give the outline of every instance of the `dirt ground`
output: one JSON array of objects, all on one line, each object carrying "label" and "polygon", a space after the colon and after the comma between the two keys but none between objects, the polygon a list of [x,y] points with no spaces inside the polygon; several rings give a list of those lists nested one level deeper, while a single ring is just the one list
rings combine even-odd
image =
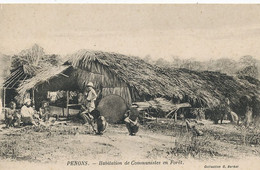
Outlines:
[{"label": "dirt ground", "polygon": [[243,128],[227,123],[215,125],[208,121],[199,121],[196,125],[199,129],[203,131],[204,135],[197,137],[191,132],[187,132],[184,122],[178,121],[177,123],[172,120],[160,119],[158,121],[148,122],[140,126],[140,129],[136,136],[130,136],[124,124],[119,124],[109,125],[106,132],[101,136],[93,134],[89,126],[70,121],[58,121],[42,126],[35,127],[27,126],[20,128],[13,128],[5,129],[3,124],[0,125],[0,161],[3,162],[21,161],[31,163],[62,163],[66,164],[68,161],[77,160],[117,161],[128,160],[170,160],[183,161],[191,159],[206,161],[209,160],[236,160],[252,157],[256,157],[260,158],[260,132],[256,129],[251,129],[243,130]]}]

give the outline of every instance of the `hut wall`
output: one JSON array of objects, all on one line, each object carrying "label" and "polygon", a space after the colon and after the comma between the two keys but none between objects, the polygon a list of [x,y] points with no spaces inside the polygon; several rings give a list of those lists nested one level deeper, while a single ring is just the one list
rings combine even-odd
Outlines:
[{"label": "hut wall", "polygon": [[131,95],[128,87],[115,87],[113,88],[103,88],[102,91],[102,97],[103,97],[107,96],[111,94],[115,94],[121,96],[123,98],[124,98],[125,101],[128,106],[130,106],[132,102]]},{"label": "hut wall", "polygon": [[83,89],[85,88],[88,83],[89,82],[93,82],[96,88],[101,87],[107,88],[108,87],[127,87],[126,83],[121,81],[115,76],[111,73],[104,71],[103,71],[99,73],[95,72],[91,72],[80,69],[77,69],[76,73],[77,78],[77,82],[80,88]]},{"label": "hut wall", "polygon": [[129,105],[132,103],[132,99],[130,91],[126,83],[120,80],[114,75],[108,71],[104,70],[104,68],[102,67],[96,67],[92,67],[93,72],[85,71],[87,70],[77,69],[77,82],[80,89],[84,89],[86,86],[88,82],[93,82],[94,86],[97,91],[102,91],[102,97],[104,97],[111,94],[115,94],[120,96],[124,98],[127,104]]}]

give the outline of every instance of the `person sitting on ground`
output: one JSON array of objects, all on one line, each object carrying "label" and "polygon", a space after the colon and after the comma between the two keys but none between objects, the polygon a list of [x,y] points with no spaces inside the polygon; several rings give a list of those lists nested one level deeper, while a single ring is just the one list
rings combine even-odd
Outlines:
[{"label": "person sitting on ground", "polygon": [[40,117],[44,122],[49,120],[50,116],[50,110],[49,103],[47,101],[43,101],[42,104],[42,106],[39,110],[39,115]]},{"label": "person sitting on ground", "polygon": [[101,115],[99,111],[95,109],[95,110],[92,111],[91,114],[94,118],[94,119],[97,124],[97,134],[99,135],[103,135],[103,134],[105,131],[108,125],[108,123],[106,121],[105,117]]},{"label": "person sitting on ground", "polygon": [[24,105],[21,109],[21,113],[22,121],[24,124],[35,125],[36,125],[36,123],[34,119],[33,119],[35,115],[35,110],[34,110],[32,106],[31,108],[31,99],[25,99],[24,104]]},{"label": "person sitting on ground", "polygon": [[127,110],[124,116],[125,116],[125,117],[124,121],[129,132],[129,135],[133,136],[137,134],[135,133],[137,133],[139,129],[138,116],[133,114],[131,114],[131,110]]},{"label": "person sitting on ground", "polygon": [[[14,117],[13,122],[14,125],[17,124],[17,127],[20,127],[21,121],[21,115],[20,111],[16,110],[14,113]],[[15,102],[13,107],[15,108],[16,107],[16,103]]]},{"label": "person sitting on ground", "polygon": [[14,118],[16,110],[16,103],[14,102],[10,102],[9,107],[11,108],[6,108],[5,111],[5,118],[6,128],[8,128],[14,125],[13,124],[13,123],[15,119]]}]

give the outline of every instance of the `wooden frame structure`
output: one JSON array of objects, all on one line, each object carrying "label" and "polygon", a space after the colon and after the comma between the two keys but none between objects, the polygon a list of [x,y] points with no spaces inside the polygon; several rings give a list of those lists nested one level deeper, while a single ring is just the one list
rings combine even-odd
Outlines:
[{"label": "wooden frame structure", "polygon": [[[24,67],[19,67],[17,68],[8,76],[3,84],[2,91],[3,89],[3,109],[5,109],[6,105],[6,95],[7,97],[6,93],[8,89],[9,90],[14,89],[14,90],[18,87],[20,83],[24,82],[28,77],[28,75],[24,73],[23,68]],[[34,98],[33,101],[34,103]]]}]

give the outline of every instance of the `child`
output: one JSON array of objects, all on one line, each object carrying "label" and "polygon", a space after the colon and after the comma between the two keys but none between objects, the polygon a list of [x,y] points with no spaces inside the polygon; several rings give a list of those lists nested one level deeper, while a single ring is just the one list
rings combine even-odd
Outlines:
[{"label": "child", "polygon": [[137,131],[138,133],[139,127],[138,119],[137,115],[131,114],[131,111],[129,110],[125,113],[125,117],[124,121],[129,132],[129,135],[133,136],[136,135]]},{"label": "child", "polygon": [[[18,128],[19,126],[20,128],[21,122],[21,116],[20,112],[16,110],[14,113],[13,125],[14,124],[16,123]],[[15,103],[15,105],[14,108],[16,105]]]},{"label": "child", "polygon": [[13,126],[15,118],[14,120],[14,118],[16,114],[16,103],[14,102],[10,102],[9,107],[11,108],[6,108],[5,111],[5,118],[6,128],[8,128],[12,126]]},{"label": "child", "polygon": [[99,111],[95,109],[95,110],[92,111],[91,114],[92,115],[94,119],[97,124],[97,133],[95,134],[102,135],[103,135],[103,134],[106,129],[108,125],[108,124],[105,119],[103,115],[102,117]]},{"label": "child", "polygon": [[43,101],[42,104],[42,106],[39,111],[39,115],[41,119],[43,119],[44,122],[49,120],[50,115],[50,111],[49,104],[47,101]]}]

